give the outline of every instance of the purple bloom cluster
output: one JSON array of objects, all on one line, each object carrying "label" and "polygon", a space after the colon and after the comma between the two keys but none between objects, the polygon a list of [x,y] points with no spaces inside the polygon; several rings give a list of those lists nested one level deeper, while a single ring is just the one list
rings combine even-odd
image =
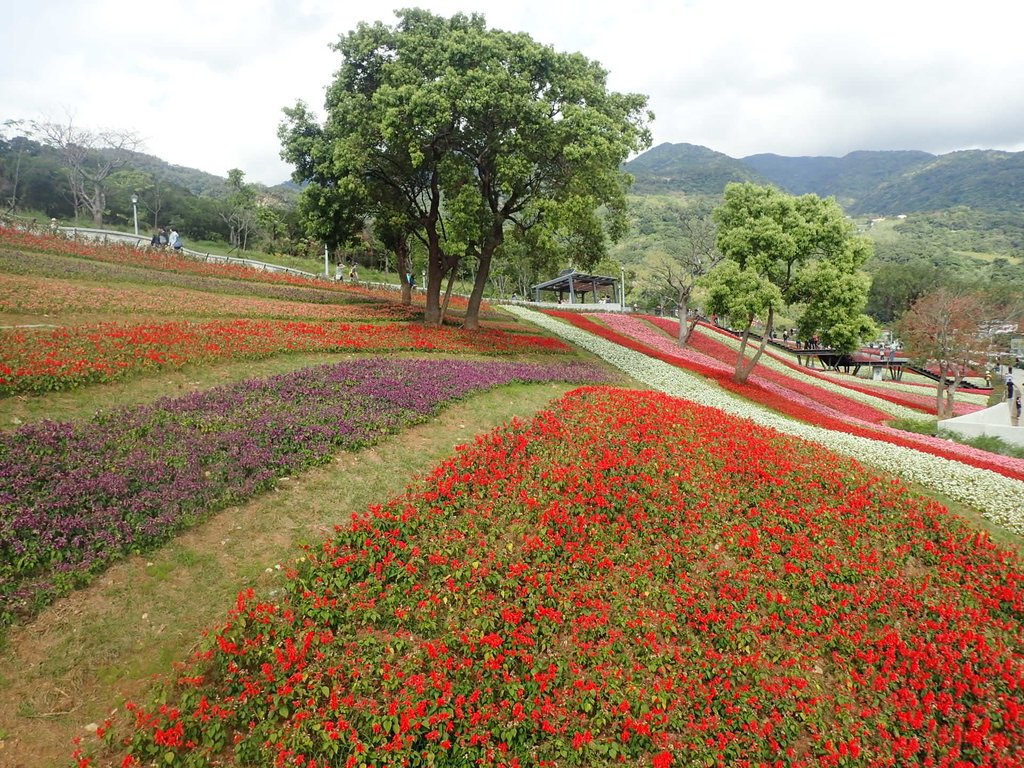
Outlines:
[{"label": "purple bloom cluster", "polygon": [[119,557],[158,544],[217,509],[271,488],[277,478],[328,460],[333,452],[360,448],[436,412],[443,404],[476,391],[514,382],[564,381],[574,383],[605,381],[608,374],[592,366],[578,363],[530,364],[509,362],[372,358],[316,367],[265,379],[255,379],[104,414],[82,423],[43,421],[0,436],[0,629],[19,615],[29,615],[56,596],[87,581],[90,575]]}]

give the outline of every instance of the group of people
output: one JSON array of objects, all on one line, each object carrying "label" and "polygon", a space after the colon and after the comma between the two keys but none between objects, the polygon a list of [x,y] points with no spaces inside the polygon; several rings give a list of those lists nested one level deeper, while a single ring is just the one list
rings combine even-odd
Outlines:
[{"label": "group of people", "polygon": [[[337,263],[335,271],[335,281],[344,281],[345,277],[345,263]],[[353,282],[358,281],[358,272],[356,264],[352,264],[348,271],[348,279]]]},{"label": "group of people", "polygon": [[176,251],[180,251],[183,247],[183,243],[181,238],[175,227],[171,226],[169,231],[162,227],[158,228],[154,233],[150,243],[152,247],[161,247],[169,246]]}]

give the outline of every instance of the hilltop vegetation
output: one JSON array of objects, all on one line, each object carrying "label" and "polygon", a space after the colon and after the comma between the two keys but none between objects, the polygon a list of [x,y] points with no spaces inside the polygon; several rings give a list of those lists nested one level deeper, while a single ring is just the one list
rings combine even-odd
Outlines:
[{"label": "hilltop vegetation", "polygon": [[[595,272],[614,274],[624,267],[631,290],[629,300],[652,308],[661,301],[642,264],[681,250],[687,243],[680,221],[691,213],[705,217],[720,201],[727,182],[771,183],[793,194],[833,195],[875,245],[875,255],[866,268],[878,278],[869,309],[874,318],[887,323],[920,291],[939,281],[982,282],[1011,289],[1024,282],[1024,153],[972,150],[937,156],[920,151],[854,152],[842,157],[787,157],[763,153],[739,159],[697,145],[664,143],[638,156],[623,167],[636,178],[629,199],[630,227]],[[227,178],[170,164],[144,153],[133,153],[129,167],[115,175],[108,196],[108,222],[124,227],[131,225],[130,193],[140,191],[140,227],[172,222],[180,225],[187,240],[231,243],[231,189]],[[75,210],[56,151],[23,136],[0,141],[0,194],[9,208],[14,197],[19,208],[70,221]],[[291,183],[268,188],[242,181],[241,187],[261,213],[250,221],[248,248],[295,255],[320,268],[323,250],[304,231],[296,202],[299,190]],[[531,284],[552,275],[560,266],[527,254],[512,254],[512,245],[488,286],[491,295],[525,294]],[[369,227],[358,244],[341,249],[335,257],[371,266],[386,249]],[[426,258],[412,242],[412,272],[419,275]],[[472,264],[462,264],[461,280],[472,279]]]},{"label": "hilltop vegetation", "polygon": [[[1024,154],[991,150],[960,151],[938,156],[918,151],[856,151],[841,157],[787,157],[771,154],[758,154],[738,159],[698,146],[683,143],[660,145],[626,164],[626,169],[636,177],[635,192],[670,192],[688,194],[721,194],[726,181],[750,181],[773,184],[794,195],[809,193],[835,197],[850,215],[895,215],[966,207],[990,213],[1024,210]],[[708,179],[711,170],[715,174],[713,183]]]}]

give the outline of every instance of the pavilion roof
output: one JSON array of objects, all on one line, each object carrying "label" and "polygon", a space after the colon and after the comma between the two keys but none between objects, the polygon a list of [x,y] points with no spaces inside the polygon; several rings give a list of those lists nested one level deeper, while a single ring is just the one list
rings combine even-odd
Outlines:
[{"label": "pavilion roof", "polygon": [[619,282],[617,278],[607,276],[586,274],[574,270],[545,282],[531,286],[533,290],[568,291],[571,283],[574,290],[590,290],[592,286],[614,286]]}]

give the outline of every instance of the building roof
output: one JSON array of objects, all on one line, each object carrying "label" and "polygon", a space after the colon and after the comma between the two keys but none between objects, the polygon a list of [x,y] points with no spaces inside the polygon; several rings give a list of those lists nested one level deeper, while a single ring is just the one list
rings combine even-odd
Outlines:
[{"label": "building roof", "polygon": [[545,282],[531,286],[533,290],[568,291],[572,284],[572,290],[584,292],[591,290],[593,286],[614,286],[619,282],[618,278],[598,275],[590,275],[573,270]]}]

